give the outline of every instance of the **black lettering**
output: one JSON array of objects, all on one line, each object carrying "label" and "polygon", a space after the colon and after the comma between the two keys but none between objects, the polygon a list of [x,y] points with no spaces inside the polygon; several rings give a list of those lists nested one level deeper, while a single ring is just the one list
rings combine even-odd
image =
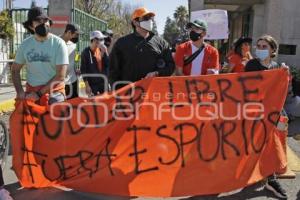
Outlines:
[{"label": "black lettering", "polygon": [[159,157],[158,159],[160,163],[161,164],[166,165],[170,165],[176,162],[178,159],[180,155],[180,146],[177,142],[176,139],[173,138],[167,135],[162,134],[161,132],[162,130],[167,128],[167,126],[165,125],[160,126],[157,130],[157,135],[160,137],[167,139],[171,141],[176,145],[177,151],[176,155],[173,160],[167,161],[163,161],[162,157]]},{"label": "black lettering", "polygon": [[[239,76],[238,80],[241,84],[243,91],[244,102],[262,102],[262,99],[256,101],[251,99],[252,100],[248,99],[248,96],[252,94],[257,94],[258,96],[259,90],[258,88],[257,88],[253,90],[251,90],[247,88],[247,84],[246,84],[247,82],[253,80],[251,81],[255,80],[259,82],[261,82],[263,79],[262,75],[260,74],[256,75],[240,77]],[[251,84],[254,85],[256,84]]]},{"label": "black lettering", "polygon": [[128,133],[129,131],[133,131],[134,135],[134,152],[129,154],[130,157],[134,156],[135,162],[135,173],[138,174],[156,170],[160,169],[156,166],[151,168],[141,170],[139,167],[141,163],[141,160],[140,162],[138,154],[143,154],[147,152],[147,150],[146,148],[142,150],[138,150],[137,143],[138,143],[137,132],[140,131],[149,131],[152,129],[149,127],[138,127],[134,126],[132,127],[127,129]]},{"label": "black lettering", "polygon": [[[180,145],[181,161],[182,159],[181,166],[184,167],[185,165],[184,150],[184,146],[188,145],[196,141],[197,141],[198,135],[199,137],[199,132],[196,125],[191,123],[182,123],[184,124],[180,124],[175,127],[174,130],[178,130],[179,128],[180,132]],[[194,129],[196,132],[196,136],[192,139],[189,141],[184,141],[184,127],[190,127],[194,128]],[[187,135],[187,132],[186,133]]]},{"label": "black lettering", "polygon": [[[220,142],[220,138],[218,132],[214,131],[215,135],[216,133],[217,143],[216,150],[213,155],[209,158],[204,158],[204,156],[201,150],[202,145],[201,144],[203,132],[203,129],[205,125],[206,124],[202,123],[201,124],[199,132],[199,135],[197,144],[197,148],[198,154],[201,160],[208,162],[210,162],[216,159],[218,155],[219,151]],[[214,132],[210,132],[207,134],[211,134]]]},{"label": "black lettering", "polygon": [[[267,128],[265,122],[262,120],[255,120],[252,126],[251,133],[251,144],[253,149],[255,153],[260,153],[262,150],[266,142],[267,136]],[[263,132],[264,130],[263,135],[264,133],[263,138],[261,145],[258,147],[257,148],[254,140],[256,129],[256,125],[257,127],[258,122],[261,122],[263,126]],[[259,141],[261,141],[260,139]]]},{"label": "black lettering", "polygon": [[[236,126],[235,122],[233,122],[225,121],[221,123],[220,126],[218,126],[215,124],[213,124],[213,126],[216,132],[218,132],[220,134],[221,142],[221,151],[223,159],[226,160],[227,158],[225,152],[224,144],[225,144],[232,148],[237,156],[240,156],[240,152],[238,148],[227,139],[227,137],[231,135],[235,131],[236,127]],[[228,130],[226,130],[226,124],[230,125],[232,127]]]},{"label": "black lettering", "polygon": [[232,87],[232,84],[230,80],[224,79],[218,79],[217,81],[218,85],[221,98],[222,103],[223,102],[225,101],[225,97],[229,99],[235,103],[240,103],[240,101],[232,96],[228,94],[228,90]]}]

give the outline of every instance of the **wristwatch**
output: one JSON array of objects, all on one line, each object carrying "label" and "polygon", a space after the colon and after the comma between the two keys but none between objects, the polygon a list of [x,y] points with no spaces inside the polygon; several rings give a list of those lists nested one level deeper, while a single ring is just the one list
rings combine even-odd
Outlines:
[{"label": "wristwatch", "polygon": [[40,90],[36,92],[37,95],[40,99],[43,95]]}]

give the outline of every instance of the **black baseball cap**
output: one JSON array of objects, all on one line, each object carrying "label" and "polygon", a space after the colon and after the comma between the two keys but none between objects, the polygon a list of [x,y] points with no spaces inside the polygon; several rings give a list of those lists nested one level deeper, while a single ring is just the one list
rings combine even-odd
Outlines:
[{"label": "black baseball cap", "polygon": [[82,33],[84,32],[80,31],[80,26],[76,24],[67,24],[65,30],[65,32],[69,31],[73,32],[71,33],[78,32],[80,34],[84,34]]}]

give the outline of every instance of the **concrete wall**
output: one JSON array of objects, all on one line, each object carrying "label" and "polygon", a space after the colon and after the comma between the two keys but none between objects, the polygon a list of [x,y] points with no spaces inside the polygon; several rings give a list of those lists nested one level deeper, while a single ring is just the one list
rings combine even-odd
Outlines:
[{"label": "concrete wall", "polygon": [[[72,18],[72,14],[73,0],[49,0],[49,14],[50,18],[54,16],[69,16],[69,22],[71,22]],[[51,28],[51,32],[57,35],[59,35],[63,33],[65,28],[65,26],[58,28]]]},{"label": "concrete wall", "polygon": [[281,38],[280,43],[284,44],[297,45],[296,55],[279,55],[278,61],[287,63],[288,64],[300,68],[300,14],[299,10],[300,6],[300,1],[298,0],[284,0],[281,9],[283,14],[282,15],[281,31],[280,36]]},{"label": "concrete wall", "polygon": [[193,11],[203,10],[204,8],[204,0],[189,0],[189,4],[191,9],[190,8],[191,13]]},{"label": "concrete wall", "polygon": [[264,34],[269,34],[273,36],[278,42],[280,44],[297,45],[297,50],[296,55],[278,55],[277,61],[280,63],[283,62],[291,66],[298,66],[300,69],[300,25],[300,12],[299,14],[300,0],[266,0],[264,4],[257,4],[252,7],[254,13],[253,18],[253,27],[252,36],[255,42],[258,38],[258,37]]}]

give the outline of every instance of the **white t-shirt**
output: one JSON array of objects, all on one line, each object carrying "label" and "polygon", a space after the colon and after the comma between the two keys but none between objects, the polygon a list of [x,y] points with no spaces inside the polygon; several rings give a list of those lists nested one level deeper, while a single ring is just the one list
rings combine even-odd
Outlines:
[{"label": "white t-shirt", "polygon": [[[192,62],[191,76],[197,76],[201,75],[202,66],[203,62],[204,54],[204,48],[202,51]],[[200,48],[198,48],[192,44],[192,54],[198,50]]]},{"label": "white t-shirt", "polygon": [[75,44],[69,40],[66,44],[68,49],[69,60],[69,64],[67,70],[65,81],[66,84],[70,84],[74,83],[77,79],[75,68],[75,56],[76,44]]}]

